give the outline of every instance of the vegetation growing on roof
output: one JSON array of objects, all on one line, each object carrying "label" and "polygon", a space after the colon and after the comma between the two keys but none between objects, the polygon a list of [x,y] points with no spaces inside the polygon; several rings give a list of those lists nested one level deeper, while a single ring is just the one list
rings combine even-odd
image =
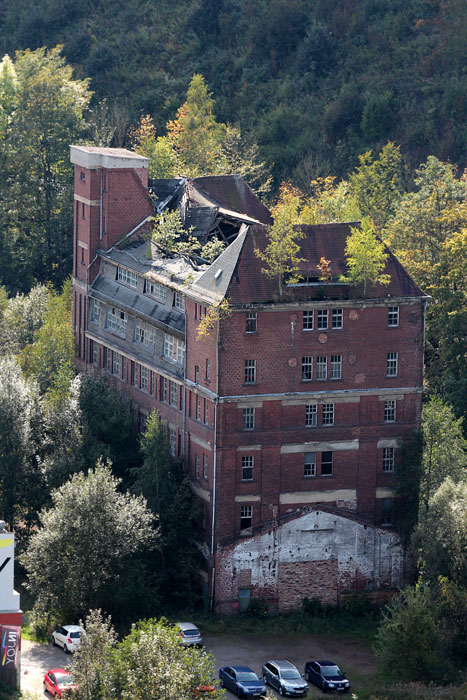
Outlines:
[{"label": "vegetation growing on roof", "polygon": [[383,273],[388,255],[383,244],[375,236],[373,226],[365,219],[359,227],[351,227],[351,234],[347,237],[345,253],[348,273],[340,278],[342,282],[356,285],[363,284],[363,295],[366,296],[368,284],[377,284],[388,285],[390,281],[390,275]]},{"label": "vegetation growing on roof", "polygon": [[151,236],[151,242],[155,244],[164,254],[171,256],[181,256],[193,264],[195,262],[201,263],[205,261],[211,263],[220,255],[225,248],[225,243],[212,236],[204,245],[198,238],[192,235],[193,227],[185,228],[178,209],[171,211],[168,210],[153,218],[154,226]]},{"label": "vegetation growing on roof", "polygon": [[199,321],[197,331],[197,340],[206,339],[214,330],[218,323],[228,317],[232,313],[232,309],[227,299],[223,299],[220,303],[209,307],[205,316]]}]

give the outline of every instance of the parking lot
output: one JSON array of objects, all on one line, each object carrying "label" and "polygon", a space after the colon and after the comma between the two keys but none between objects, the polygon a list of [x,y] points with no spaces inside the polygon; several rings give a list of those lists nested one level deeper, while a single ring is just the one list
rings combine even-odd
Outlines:
[{"label": "parking lot", "polygon": [[[248,665],[260,676],[263,663],[271,659],[288,659],[303,673],[305,662],[312,659],[330,659],[340,665],[342,669],[348,673],[351,683],[353,668],[361,675],[369,675],[376,672],[376,661],[369,648],[357,641],[329,635],[280,637],[250,635],[224,636],[204,637],[206,649],[214,654],[217,677],[219,667],[226,665]],[[21,668],[22,689],[42,694],[42,682],[45,672],[51,668],[69,665],[72,661],[72,655],[67,655],[60,649],[49,644],[39,644],[22,640]],[[326,697],[314,686],[310,686],[309,698]],[[227,697],[234,697],[231,693],[227,691]]]}]

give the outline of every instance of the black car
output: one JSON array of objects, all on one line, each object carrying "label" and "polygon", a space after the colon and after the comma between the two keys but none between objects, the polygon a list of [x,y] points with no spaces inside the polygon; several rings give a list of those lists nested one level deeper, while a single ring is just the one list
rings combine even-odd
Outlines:
[{"label": "black car", "polygon": [[350,683],[345,675],[334,662],[327,660],[321,660],[317,661],[311,661],[306,663],[304,671],[304,675],[308,681],[313,683],[319,687],[325,692],[339,692],[348,693],[350,689]]},{"label": "black car", "polygon": [[219,671],[220,686],[228,689],[233,692],[240,698],[257,698],[266,694],[266,690],[265,686],[251,668],[244,666],[233,666],[229,667],[221,667]]}]

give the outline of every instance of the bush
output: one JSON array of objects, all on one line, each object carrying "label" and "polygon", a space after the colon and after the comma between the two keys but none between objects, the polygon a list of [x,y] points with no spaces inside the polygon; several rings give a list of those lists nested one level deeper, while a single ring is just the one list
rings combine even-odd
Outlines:
[{"label": "bush", "polygon": [[267,603],[264,599],[255,598],[251,600],[251,601],[249,606],[245,612],[246,615],[250,617],[261,618],[265,618],[269,616],[269,611]]},{"label": "bush", "polygon": [[320,600],[316,598],[311,598],[305,597],[302,602],[302,608],[304,613],[313,617],[322,615],[323,611],[323,606]]}]

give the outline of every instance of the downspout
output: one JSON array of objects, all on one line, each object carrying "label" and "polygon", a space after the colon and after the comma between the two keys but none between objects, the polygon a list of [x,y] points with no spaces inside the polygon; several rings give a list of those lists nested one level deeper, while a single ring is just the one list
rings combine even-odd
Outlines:
[{"label": "downspout", "polygon": [[186,341],[187,332],[186,334],[187,325],[187,321],[186,302],[184,311],[185,313],[185,349],[184,372],[183,395],[183,407],[182,405],[183,413],[182,432],[182,436],[181,455],[185,467],[185,445],[186,423],[186,389],[187,367],[187,356],[188,346]]},{"label": "downspout", "polygon": [[216,392],[214,420],[214,433],[213,456],[213,475],[212,508],[211,535],[211,552],[212,570],[211,593],[211,602],[210,607],[212,613],[214,606],[215,576],[215,532],[216,510],[216,488],[217,466],[217,426],[218,414],[219,392],[219,342],[220,324],[218,318],[217,325],[216,354]]},{"label": "downspout", "polygon": [[102,240],[103,232],[103,170],[104,169],[100,168],[100,209],[99,232],[99,239]]}]

